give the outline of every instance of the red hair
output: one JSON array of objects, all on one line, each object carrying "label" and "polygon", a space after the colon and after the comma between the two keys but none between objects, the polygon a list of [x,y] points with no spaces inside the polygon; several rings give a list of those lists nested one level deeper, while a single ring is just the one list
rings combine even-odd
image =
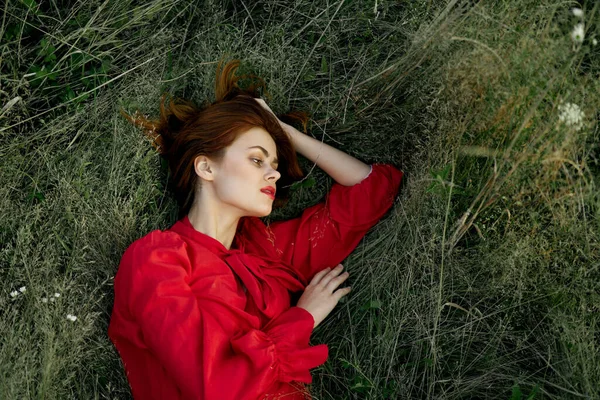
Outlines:
[{"label": "red hair", "polygon": [[[156,120],[149,120],[137,111],[134,118],[121,110],[121,114],[135,125],[142,127],[156,149],[168,162],[170,177],[170,185],[179,206],[180,218],[188,213],[194,201],[196,187],[199,181],[194,169],[194,158],[204,155],[218,162],[223,158],[226,148],[232,144],[240,134],[254,127],[263,128],[270,134],[276,145],[281,176],[273,207],[277,208],[286,204],[289,198],[289,185],[303,177],[303,173],[298,164],[295,150],[289,137],[283,130],[274,115],[262,107],[254,98],[259,97],[258,89],[265,86],[263,79],[253,75],[236,76],[235,72],[239,66],[239,59],[228,62],[222,69],[222,60],[217,67],[215,90],[216,100],[212,103],[204,102],[203,106],[197,107],[190,101],[182,99],[171,100],[165,108],[166,93],[162,96],[160,106],[160,118]],[[305,130],[308,118],[305,113],[293,112],[279,117],[283,120],[300,119]],[[239,80],[248,78],[256,80],[246,89],[242,89],[236,84]]]}]

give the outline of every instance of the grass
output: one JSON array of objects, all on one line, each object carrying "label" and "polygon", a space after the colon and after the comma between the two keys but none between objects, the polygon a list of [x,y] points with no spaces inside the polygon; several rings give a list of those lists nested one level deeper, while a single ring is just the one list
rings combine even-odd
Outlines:
[{"label": "grass", "polygon": [[[396,163],[406,172],[398,203],[345,262],[353,291],[315,331],[312,342],[330,345],[330,361],[312,372],[314,399],[479,398],[522,399],[600,398],[599,332],[600,290],[598,163],[600,84],[599,7],[596,2],[520,1],[337,2],[333,3],[237,2],[207,3],[201,7],[178,0],[157,0],[140,4],[131,1],[79,2],[69,7],[53,2],[20,1],[3,6],[0,33],[2,39],[0,135],[0,277],[4,285],[0,298],[0,398],[131,398],[121,363],[106,334],[112,306],[112,281],[122,254],[130,242],[154,229],[168,227],[176,218],[175,203],[167,191],[165,170],[150,144],[118,114],[119,107],[156,115],[163,90],[198,102],[211,97],[216,63],[224,54],[243,60],[243,69],[265,77],[270,93],[269,103],[276,113],[298,108],[313,113],[309,133],[365,161]],[[299,188],[287,208],[273,213],[273,219],[289,218],[323,198],[332,180],[301,158],[316,184]],[[559,121],[563,103],[577,104],[585,114],[580,128]],[[584,9],[585,38],[580,45],[570,35],[579,18],[568,11],[576,5]],[[24,286],[27,290],[13,298],[10,293]]]}]

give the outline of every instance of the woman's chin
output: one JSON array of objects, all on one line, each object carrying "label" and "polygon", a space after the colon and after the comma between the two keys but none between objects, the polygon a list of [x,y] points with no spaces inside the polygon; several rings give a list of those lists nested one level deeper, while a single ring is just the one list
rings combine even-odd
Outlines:
[{"label": "woman's chin", "polygon": [[271,214],[272,210],[272,207],[268,207],[258,210],[253,210],[253,211],[248,213],[248,216],[261,217],[265,217]]}]

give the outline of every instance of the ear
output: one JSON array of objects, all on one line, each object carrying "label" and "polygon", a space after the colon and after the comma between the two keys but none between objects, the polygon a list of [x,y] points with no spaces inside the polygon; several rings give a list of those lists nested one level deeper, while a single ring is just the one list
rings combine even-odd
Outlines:
[{"label": "ear", "polygon": [[212,161],[208,157],[204,156],[199,156],[194,159],[194,169],[196,174],[202,179],[209,181],[214,181],[214,175],[211,166],[213,166]]}]

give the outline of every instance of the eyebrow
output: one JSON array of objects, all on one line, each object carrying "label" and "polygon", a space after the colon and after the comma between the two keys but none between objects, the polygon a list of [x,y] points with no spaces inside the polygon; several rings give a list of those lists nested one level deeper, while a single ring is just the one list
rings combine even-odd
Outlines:
[{"label": "eyebrow", "polygon": [[[264,153],[266,157],[269,157],[269,154],[267,150],[261,146],[250,146],[252,147],[248,147],[248,149],[258,148]],[[278,165],[278,159],[276,158],[274,158],[273,162]]]}]

